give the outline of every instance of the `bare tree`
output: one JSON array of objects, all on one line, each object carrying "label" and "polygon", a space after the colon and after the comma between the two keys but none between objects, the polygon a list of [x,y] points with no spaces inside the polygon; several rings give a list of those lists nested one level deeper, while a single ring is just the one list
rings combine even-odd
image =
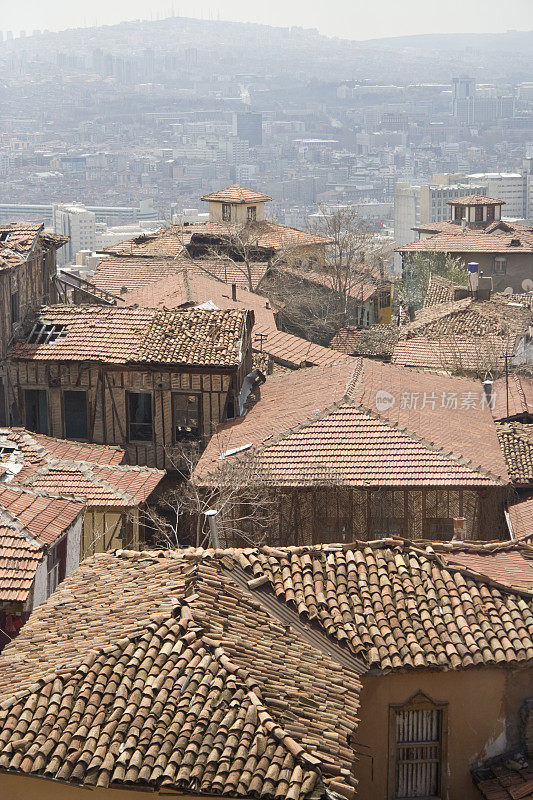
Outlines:
[{"label": "bare tree", "polygon": [[364,285],[385,278],[385,263],[391,258],[391,247],[378,237],[360,217],[354,207],[348,206],[339,208],[331,214],[322,208],[319,220],[314,227],[314,232],[326,238],[329,242],[326,251],[325,271],[332,289],[342,298],[345,313],[348,312],[350,298],[356,298],[361,294]]},{"label": "bare tree", "polygon": [[220,462],[209,476],[202,480],[194,478],[194,471],[200,456],[199,446],[195,445],[174,448],[171,456],[174,466],[183,475],[183,481],[160,498],[158,508],[150,507],[145,512],[146,523],[151,528],[154,542],[158,546],[168,549],[176,549],[191,545],[199,547],[212,545],[206,512],[215,510],[218,539],[221,547],[240,545],[259,546],[267,542],[277,520],[277,501],[274,492],[251,454],[239,453],[237,457],[226,456],[231,444],[228,436],[216,436]]}]

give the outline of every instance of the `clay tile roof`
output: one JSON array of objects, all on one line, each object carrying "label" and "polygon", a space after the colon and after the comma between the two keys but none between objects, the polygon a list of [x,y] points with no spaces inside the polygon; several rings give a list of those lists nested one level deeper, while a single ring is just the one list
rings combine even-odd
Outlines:
[{"label": "clay tile roof", "polygon": [[[478,665],[499,665],[528,661],[533,658],[533,592],[523,586],[513,586],[501,564],[485,567],[489,575],[478,574],[472,561],[465,564],[453,563],[461,554],[453,552],[437,553],[435,547],[393,539],[378,541],[308,547],[262,548],[243,552],[239,560],[258,584],[265,580],[277,598],[295,608],[303,619],[312,621],[355,654],[365,658],[369,666],[383,670],[414,668],[455,669]],[[526,557],[513,556],[519,580],[529,573],[533,548],[520,544]],[[488,561],[494,556],[484,555],[481,544],[471,554]],[[519,546],[510,544],[507,551],[511,553]],[[499,578],[489,577],[491,571]]]},{"label": "clay tile roof", "polygon": [[[467,227],[463,233],[460,225],[451,223],[436,225],[434,235],[401,246],[395,249],[401,252],[432,251],[454,253],[490,253],[506,255],[510,253],[533,253],[533,228],[499,221],[497,221],[484,229]],[[426,230],[426,227],[419,226],[414,230]]]},{"label": "clay tile roof", "polygon": [[445,303],[449,303],[454,301],[457,293],[468,293],[468,288],[438,275],[432,274],[429,281],[428,287],[424,301],[424,307],[431,307]]},{"label": "clay tile roof", "polygon": [[502,205],[506,204],[505,201],[476,194],[465,196],[448,201],[448,205]]},{"label": "clay tile roof", "polygon": [[533,486],[533,424],[525,424],[517,422],[503,422],[497,424],[498,437],[506,461],[509,474],[515,485],[529,487]]},{"label": "clay tile roof", "polygon": [[0,225],[0,270],[5,269],[22,264],[26,261],[37,241],[44,227],[42,223],[38,224],[22,223],[20,224],[14,224]]},{"label": "clay tile roof", "polygon": [[61,334],[47,342],[31,343],[31,333],[12,348],[10,355],[13,359],[49,361],[96,361],[113,364],[179,364],[228,367],[240,363],[247,311],[227,310],[218,311],[195,309],[176,312],[156,309],[110,307],[93,305],[81,306],[68,305],[44,307],[40,309],[34,320],[35,325],[55,325]]},{"label": "clay tile roof", "polygon": [[253,344],[255,349],[269,355],[275,362],[291,369],[295,369],[304,366],[327,366],[340,363],[353,363],[337,351],[318,345],[307,340],[279,330],[274,327],[267,327],[258,323],[253,330]]},{"label": "clay tile roof", "polygon": [[270,201],[272,198],[267,195],[239,185],[232,185],[232,186],[204,196],[200,199],[204,201],[231,203],[249,203]]},{"label": "clay tile roof", "polygon": [[37,608],[17,638],[0,656],[0,769],[88,786],[138,788],[210,795],[269,798],[284,797],[294,800],[323,795],[327,786],[351,800],[355,795],[350,737],[357,725],[360,662],[347,656],[325,634],[313,634],[293,610],[284,609],[284,622],[245,585],[235,583],[219,558],[189,558],[177,553],[131,553],[119,551],[88,559],[62,583],[49,601]]},{"label": "clay tile roof", "polygon": [[37,568],[44,555],[44,547],[51,544],[65,533],[83,511],[85,506],[83,502],[65,499],[57,496],[40,494],[9,485],[0,484],[0,601],[5,603],[26,601],[34,580]]},{"label": "clay tile roof", "polygon": [[96,445],[88,445],[45,437],[19,428],[1,428],[0,433],[0,442],[15,447],[13,452],[0,457],[0,468],[7,468],[9,487],[24,487],[33,491],[83,499],[88,506],[99,507],[107,505],[118,507],[134,507],[145,501],[162,479],[164,472],[155,469],[122,465],[123,451],[119,448]]},{"label": "clay tile roof", "polygon": [[400,334],[400,328],[396,325],[379,324],[366,328],[345,327],[338,331],[330,342],[330,348],[349,355],[357,355],[369,357],[378,357],[386,359],[391,357]]},{"label": "clay tile roof", "polygon": [[353,486],[458,485],[501,485],[509,480],[490,411],[484,404],[481,384],[469,380],[416,372],[370,360],[352,359],[343,364],[300,371],[269,379],[260,391],[260,398],[245,416],[220,425],[200,460],[195,473],[198,480],[209,482],[209,474],[220,466],[220,451],[248,445],[247,454],[253,453],[254,463],[266,481],[288,486],[330,483]]},{"label": "clay tile roof", "polygon": [[517,340],[526,334],[529,327],[533,322],[533,311],[524,307],[520,308],[498,300],[480,301],[468,297],[460,300],[428,306],[418,311],[414,321],[403,327],[392,357],[393,363],[410,367],[457,371],[502,369],[504,355],[513,355]]},{"label": "clay tile roof", "polygon": [[[152,262],[146,259],[113,259],[120,264],[122,276],[120,291],[120,295],[127,307],[135,305],[144,308],[155,308],[171,310],[211,303],[216,309],[249,309],[254,311],[255,320],[266,326],[276,328],[273,311],[267,298],[238,287],[236,291],[236,301],[232,300],[232,287],[204,271],[192,266],[180,264],[178,269],[173,269],[158,275],[156,270],[150,271],[150,275],[145,275]],[[101,283],[106,283],[102,270],[95,285],[104,288]],[[115,268],[112,264],[113,280],[117,277]],[[107,266],[105,258],[102,266]],[[177,262],[171,262],[172,266]]]},{"label": "clay tile roof", "polygon": [[510,505],[508,509],[514,538],[518,540],[523,540],[533,545],[533,496],[525,499],[519,499]]},{"label": "clay tile roof", "polygon": [[495,420],[502,420],[519,416],[528,417],[533,417],[533,377],[527,377],[511,373],[507,379],[504,377],[498,379],[493,382],[493,392],[494,400],[492,406],[493,416]]}]

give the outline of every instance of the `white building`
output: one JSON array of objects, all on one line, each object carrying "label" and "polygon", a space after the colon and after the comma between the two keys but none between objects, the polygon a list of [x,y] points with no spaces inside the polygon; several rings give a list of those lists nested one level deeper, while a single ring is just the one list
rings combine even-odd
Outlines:
[{"label": "white building", "polygon": [[96,216],[94,212],[88,210],[83,204],[55,204],[53,207],[52,220],[54,232],[68,236],[69,243],[58,251],[58,267],[74,262],[76,253],[81,250],[94,250],[96,245]]},{"label": "white building", "polygon": [[527,210],[525,207],[526,185],[526,176],[520,173],[477,173],[466,176],[466,181],[471,184],[485,184],[487,187],[487,196],[499,199],[505,201],[505,205],[502,211],[503,216],[509,218],[522,219],[527,217]]},{"label": "white building", "polygon": [[[396,247],[411,242],[417,237],[413,230],[414,225],[447,221],[450,217],[450,209],[449,202],[464,195],[473,193],[487,194],[487,185],[479,183],[475,185],[466,182],[449,184],[439,181],[445,176],[433,176],[439,179],[438,183],[423,186],[400,183],[396,184],[394,203],[394,239]],[[394,270],[401,270],[401,254],[395,253]]]}]

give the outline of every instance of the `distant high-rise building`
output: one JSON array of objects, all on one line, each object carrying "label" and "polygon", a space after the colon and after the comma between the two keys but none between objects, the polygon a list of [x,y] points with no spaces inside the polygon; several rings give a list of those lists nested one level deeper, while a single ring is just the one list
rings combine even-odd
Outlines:
[{"label": "distant high-rise building", "polygon": [[236,112],[233,116],[233,135],[248,142],[250,146],[257,146],[262,144],[262,114],[258,112]]},{"label": "distant high-rise building", "polygon": [[94,212],[90,211],[82,204],[55,204],[53,208],[53,228],[55,233],[69,236],[69,243],[58,252],[58,266],[74,262],[76,253],[81,250],[94,250],[96,243],[96,216]]},{"label": "distant high-rise building", "polygon": [[453,116],[458,118],[461,122],[468,123],[473,121],[473,103],[476,92],[475,81],[469,77],[464,75],[460,77],[453,78],[452,83],[452,110]]}]

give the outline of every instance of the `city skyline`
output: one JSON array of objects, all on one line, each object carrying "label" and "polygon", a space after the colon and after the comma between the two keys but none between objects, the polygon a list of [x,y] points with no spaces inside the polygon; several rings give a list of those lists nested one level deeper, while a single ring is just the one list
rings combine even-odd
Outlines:
[{"label": "city skyline", "polygon": [[[533,7],[530,0],[509,0],[505,8],[505,17],[498,13],[501,9],[501,0],[476,1],[461,9],[461,13],[447,18],[444,25],[440,3],[421,0],[406,0],[400,5],[394,0],[382,0],[379,13],[369,14],[367,5],[360,0],[335,0],[326,7],[310,7],[299,0],[288,5],[278,0],[254,9],[240,0],[226,0],[223,6],[213,3],[197,8],[195,18],[257,23],[283,27],[298,26],[317,29],[324,35],[358,40],[438,33],[500,33],[510,30],[533,30]],[[189,16],[187,7],[180,4],[179,0],[162,0],[151,5],[150,15],[146,13],[146,4],[136,0],[116,0],[111,6],[103,0],[94,0],[89,14],[86,9],[61,0],[56,0],[45,7],[35,0],[30,0],[21,5],[3,9],[2,26],[3,31],[12,30],[16,36],[23,29],[28,35],[35,29],[61,30],[71,27],[90,27],[140,19],[163,19],[170,16]],[[483,15],[479,14],[482,5]]]}]

